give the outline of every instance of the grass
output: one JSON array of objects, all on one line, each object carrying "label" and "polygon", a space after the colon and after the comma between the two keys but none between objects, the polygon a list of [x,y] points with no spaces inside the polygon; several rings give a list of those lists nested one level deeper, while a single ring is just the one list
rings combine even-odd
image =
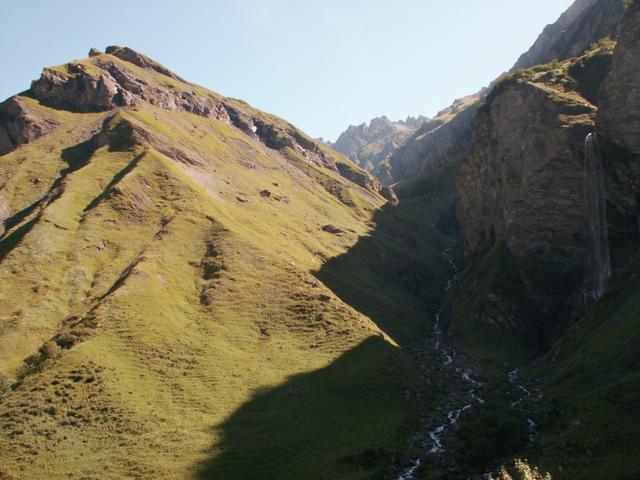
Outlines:
[{"label": "grass", "polygon": [[587,316],[577,322],[552,351],[531,370],[530,374],[546,379],[543,391],[545,401],[538,408],[544,435],[542,443],[530,456],[558,478],[598,479],[603,477],[626,479],[637,478],[640,473],[640,451],[636,426],[640,420],[639,398],[640,378],[638,367],[640,360],[638,346],[639,339],[640,297],[640,258],[636,255],[605,296],[591,308]]},{"label": "grass", "polygon": [[[21,478],[90,478],[107,472],[111,478],[198,478],[212,475],[246,479],[247,460],[265,467],[252,478],[297,478],[312,470],[317,478],[368,478],[385,475],[391,463],[403,458],[420,409],[433,407],[441,393],[426,390],[408,352],[428,323],[425,313],[446,276],[446,263],[412,269],[410,260],[401,261],[404,241],[415,257],[435,258],[447,241],[426,227],[400,238],[395,232],[420,223],[409,211],[378,212],[384,200],[327,169],[305,163],[301,157],[273,151],[223,122],[183,112],[167,112],[146,104],[122,110],[108,120],[108,143],[96,149],[80,148],[107,118],[107,114],[76,114],[46,108],[25,97],[24,102],[39,115],[54,117],[61,125],[51,134],[2,157],[0,164],[4,196],[14,211],[25,211],[3,240],[4,256],[0,265],[0,371],[12,387],[0,402],[1,476]],[[155,73],[125,66],[150,84],[161,81]],[[285,129],[294,127],[263,113],[261,118]],[[337,236],[321,229],[330,223],[344,232]],[[353,169],[349,161],[336,154],[336,159]],[[272,192],[271,198],[259,195],[264,188]],[[142,143],[140,133],[144,131],[152,134]],[[98,62],[102,55],[81,62]],[[401,284],[388,288],[399,277]]]},{"label": "grass", "polygon": [[484,257],[463,272],[459,281],[451,293],[449,305],[456,342],[462,350],[475,360],[480,362],[486,370],[503,371],[532,357],[536,351],[535,343],[528,337],[527,322],[535,326],[535,308],[531,300],[532,294],[526,280],[526,275],[518,260],[509,253],[504,243],[498,242]]}]

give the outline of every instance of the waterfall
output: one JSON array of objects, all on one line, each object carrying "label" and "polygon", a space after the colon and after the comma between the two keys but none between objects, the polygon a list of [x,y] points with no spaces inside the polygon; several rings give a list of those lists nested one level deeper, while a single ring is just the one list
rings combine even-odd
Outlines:
[{"label": "waterfall", "polygon": [[585,142],[584,181],[584,195],[586,230],[586,268],[585,289],[584,294],[587,305],[601,297],[607,287],[611,273],[606,212],[606,205],[602,157],[596,132],[587,135]]}]

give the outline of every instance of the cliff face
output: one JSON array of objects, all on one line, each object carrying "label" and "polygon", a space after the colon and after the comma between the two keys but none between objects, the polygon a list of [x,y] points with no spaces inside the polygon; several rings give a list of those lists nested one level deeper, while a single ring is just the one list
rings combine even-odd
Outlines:
[{"label": "cliff face", "polygon": [[640,77],[638,73],[640,69],[640,5],[637,1],[629,6],[609,72],[600,91],[601,102],[597,120],[597,129],[602,139],[603,157],[607,174],[606,194],[607,198],[607,211],[612,261],[614,269],[619,271],[638,247],[640,236],[638,231],[640,210]]},{"label": "cliff face", "polygon": [[13,150],[20,145],[31,142],[44,135],[51,132],[57,124],[54,120],[45,118],[40,118],[32,113],[19,99],[14,97],[0,104],[0,156]]},{"label": "cliff face", "polygon": [[607,36],[614,38],[618,36],[624,11],[624,0],[577,0],[556,22],[547,26],[530,49],[520,57],[511,70],[511,72],[556,60],[563,60],[579,56],[589,48],[591,44]]},{"label": "cliff face", "polygon": [[[636,147],[638,127],[634,113],[637,109],[637,5],[630,6],[623,26],[624,3],[610,0],[576,2],[554,27],[549,27],[530,52],[522,57],[516,66],[521,67],[533,62],[553,62],[518,71],[497,82],[478,111],[471,147],[456,176],[457,212],[467,256],[472,265],[470,292],[485,292],[482,300],[472,293],[466,295],[464,315],[494,329],[525,332],[537,348],[547,345],[586,309],[586,283],[592,274],[589,259],[593,249],[590,230],[593,203],[585,199],[590,185],[603,181],[606,204],[606,259],[610,256],[614,277],[637,247],[638,204],[637,191],[638,168],[632,152]],[[591,157],[602,155],[601,179],[591,179],[585,165],[585,137],[596,128],[596,115],[600,141]],[[510,280],[499,285],[480,284],[473,272],[481,264],[485,269],[494,264],[495,268],[508,270]],[[613,55],[616,43],[608,37],[621,33],[620,42]],[[505,283],[521,286],[515,289],[504,288]],[[465,324],[469,331],[475,327]]]},{"label": "cliff face", "polygon": [[[545,84],[532,81],[505,85],[500,93],[481,110],[471,151],[459,170],[457,188],[460,196],[458,213],[463,226],[466,251],[470,256],[477,256],[485,252],[496,241],[505,240],[508,248],[517,255],[548,254],[548,247],[561,249],[562,255],[573,250],[576,235],[580,228],[580,198],[582,151],[581,146],[595,118],[595,108],[587,103],[566,101],[548,90]],[[575,221],[568,224],[565,216]]]},{"label": "cliff face", "polygon": [[[466,254],[473,261],[478,260],[497,244],[505,245],[507,254],[515,259],[519,276],[526,279],[528,294],[538,312],[537,325],[519,325],[517,309],[533,307],[518,301],[509,310],[508,321],[495,320],[505,315],[491,315],[494,325],[528,331],[537,330],[538,341],[546,342],[556,326],[551,323],[552,319],[566,317],[580,301],[585,251],[583,228],[583,163],[584,139],[594,124],[596,108],[577,93],[567,91],[562,85],[551,82],[543,71],[528,77],[510,79],[497,86],[479,112],[472,146],[456,177],[458,200],[457,216],[462,228]],[[491,291],[488,304],[510,304],[514,301],[506,292]]]}]

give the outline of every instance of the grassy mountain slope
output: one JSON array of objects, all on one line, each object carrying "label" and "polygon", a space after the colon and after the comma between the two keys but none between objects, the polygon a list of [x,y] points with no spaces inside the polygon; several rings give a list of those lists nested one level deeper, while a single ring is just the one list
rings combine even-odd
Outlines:
[{"label": "grassy mountain slope", "polygon": [[[257,135],[233,122],[141,99],[127,105],[98,108],[94,104],[54,105],[31,92],[16,98],[30,117],[48,119],[56,126],[53,131],[0,157],[1,197],[9,209],[0,243],[0,366],[3,376],[0,410],[0,475],[9,478],[275,478],[369,478],[383,475],[394,460],[401,459],[417,410],[415,393],[423,394],[422,409],[433,404],[438,392],[424,392],[414,363],[406,352],[426,326],[424,308],[431,295],[411,288],[410,280],[386,292],[402,268],[384,269],[405,254],[421,259],[429,291],[439,291],[447,274],[444,262],[426,266],[446,241],[433,232],[410,231],[410,213],[380,210],[385,200],[365,182],[368,178],[341,156],[310,141],[286,122],[163,73],[158,64],[135,60],[146,68],[106,53],[51,70],[70,80],[99,86],[105,62],[114,62],[162,101],[187,92],[224,103],[227,113],[253,121]],[[388,222],[400,227],[409,249],[400,249]],[[366,245],[364,268],[351,260],[360,256],[353,246]]]},{"label": "grassy mountain slope", "polygon": [[640,355],[638,347],[640,340],[640,258],[636,255],[609,291],[563,338],[548,355],[531,370],[530,374],[546,379],[542,391],[544,395],[543,401],[539,406],[540,424],[544,434],[541,444],[532,455],[560,478],[598,479],[602,478],[635,479],[640,475],[640,445],[637,440],[637,426],[640,422]]}]

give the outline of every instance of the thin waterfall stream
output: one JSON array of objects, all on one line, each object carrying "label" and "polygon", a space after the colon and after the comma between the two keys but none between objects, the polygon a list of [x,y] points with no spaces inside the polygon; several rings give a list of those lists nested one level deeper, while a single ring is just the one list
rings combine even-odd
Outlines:
[{"label": "thin waterfall stream", "polygon": [[588,134],[585,140],[584,185],[583,189],[585,210],[586,236],[586,272],[584,296],[587,304],[591,303],[601,297],[607,287],[611,274],[606,207],[605,186],[604,182],[603,163],[597,134],[593,132]]}]

